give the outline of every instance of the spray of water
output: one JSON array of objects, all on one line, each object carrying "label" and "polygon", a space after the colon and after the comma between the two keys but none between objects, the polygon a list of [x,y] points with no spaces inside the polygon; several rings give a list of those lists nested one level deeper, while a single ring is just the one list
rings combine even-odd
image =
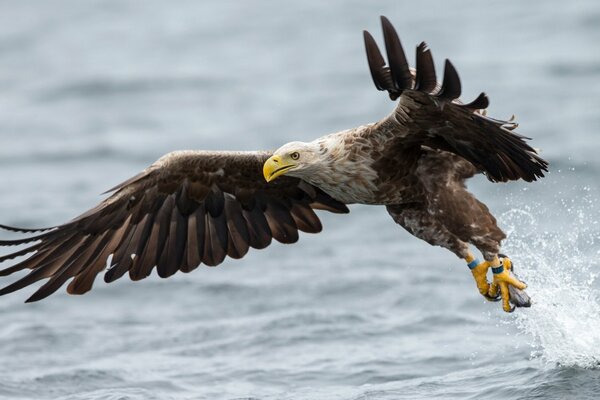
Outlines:
[{"label": "spray of water", "polygon": [[[532,357],[541,358],[549,363],[588,368],[598,368],[600,364],[600,302],[598,290],[599,260],[600,226],[597,200],[588,187],[580,189],[581,195],[559,197],[537,204],[527,201],[527,205],[520,205],[504,213],[499,219],[509,235],[502,249],[512,256],[518,276],[530,285],[527,290],[534,302],[530,309],[519,309],[514,315],[519,330],[532,337]],[[511,199],[511,204],[519,203],[519,199]]]}]

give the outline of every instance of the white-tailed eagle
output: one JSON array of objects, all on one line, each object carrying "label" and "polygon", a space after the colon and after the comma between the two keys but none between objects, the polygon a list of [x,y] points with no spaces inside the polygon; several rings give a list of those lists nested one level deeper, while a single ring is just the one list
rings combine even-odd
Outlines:
[{"label": "white-tailed eagle", "polygon": [[[470,103],[458,101],[462,86],[452,62],[445,60],[443,83],[438,83],[430,49],[423,42],[416,48],[416,69],[410,68],[398,37],[390,22],[382,16],[387,65],[372,36],[365,30],[364,37],[369,67],[376,87],[387,92],[397,104],[392,113],[381,121],[328,135],[307,143],[291,142],[274,151],[235,152],[180,151],[167,154],[139,174],[111,189],[112,194],[97,206],[67,223],[47,229],[27,229],[0,225],[4,229],[28,234],[26,238],[0,241],[0,246],[24,246],[17,251],[0,257],[0,263],[25,255],[22,261],[0,270],[0,277],[29,269],[28,274],[0,289],[0,295],[13,292],[41,280],[46,280],[27,301],[37,301],[48,296],[70,280],[67,292],[79,295],[90,290],[97,274],[105,270],[104,281],[111,282],[128,273],[132,281],[148,277],[155,267],[160,277],[168,277],[179,271],[188,272],[203,264],[216,267],[227,257],[241,258],[252,248],[263,249],[274,239],[285,244],[298,241],[299,231],[317,233],[323,228],[314,210],[348,213],[347,204],[384,205],[395,222],[430,244],[445,247],[468,263],[482,295],[490,299],[502,298],[504,310],[510,311],[510,294],[526,286],[511,274],[509,260],[499,256],[500,244],[505,237],[487,207],[466,190],[464,180],[482,172],[492,183],[522,179],[530,182],[542,177],[548,165],[514,130],[516,123],[486,117],[488,98],[483,93]],[[471,244],[483,254],[484,262],[478,262],[468,248]],[[490,266],[494,273],[491,285],[486,278]]]}]

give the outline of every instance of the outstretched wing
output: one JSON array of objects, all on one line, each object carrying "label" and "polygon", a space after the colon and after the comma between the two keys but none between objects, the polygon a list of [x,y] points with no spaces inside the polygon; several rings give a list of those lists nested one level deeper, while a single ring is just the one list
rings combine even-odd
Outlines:
[{"label": "outstretched wing", "polygon": [[48,279],[27,301],[37,301],[53,293],[68,280],[74,277],[67,289],[70,294],[81,294],[90,290],[96,275],[105,269],[110,258],[109,268],[103,277],[106,282],[114,281],[128,272],[132,281],[148,277],[155,265],[159,276],[167,278],[179,270],[189,272],[202,263],[209,266],[217,266],[227,257],[242,258],[251,247],[261,249],[269,245],[273,239],[283,243],[292,243],[298,241],[298,231],[316,233],[322,230],[320,221],[312,209],[322,209],[338,213],[349,212],[346,206],[330,197],[319,189],[297,178],[283,177],[267,185],[262,176],[262,164],[271,155],[266,152],[188,152],[170,153],[136,176],[110,190],[115,192],[96,207],[67,223],[53,228],[34,230],[0,226],[8,230],[27,233],[29,238],[0,241],[0,246],[28,245],[23,249],[1,257],[0,262],[30,254],[25,260],[0,271],[0,276],[5,276],[21,270],[32,269],[27,275],[0,290],[0,295],[13,292],[42,279]]},{"label": "outstretched wing", "polygon": [[381,17],[388,63],[387,65],[374,39],[366,30],[364,36],[369,67],[376,87],[380,90],[387,90],[392,100],[401,99],[393,117],[401,124],[400,135],[407,146],[422,145],[451,152],[465,158],[485,173],[490,181],[505,181],[523,179],[531,182],[542,176],[548,165],[525,140],[530,139],[512,132],[518,126],[515,122],[498,120],[487,117],[483,110],[489,106],[489,100],[483,92],[472,103],[464,104],[458,100],[461,93],[461,83],[455,68],[449,60],[445,61],[444,77],[441,86],[437,81],[432,55],[424,42],[417,47],[416,56],[416,71],[410,69],[397,33],[387,18]]}]

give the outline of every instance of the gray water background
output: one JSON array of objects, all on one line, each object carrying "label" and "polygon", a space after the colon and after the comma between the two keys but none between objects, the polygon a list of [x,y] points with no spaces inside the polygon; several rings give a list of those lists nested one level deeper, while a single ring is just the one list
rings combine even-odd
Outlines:
[{"label": "gray water background", "polygon": [[470,181],[470,189],[488,204],[509,236],[503,250],[511,255],[536,304],[509,316],[479,296],[465,264],[450,253],[417,240],[393,223],[382,207],[353,206],[349,216],[321,214],[325,229],[320,235],[304,234],[296,245],[273,245],[239,260],[162,280],[154,276],[135,284],[126,278],[107,286],[100,278],[92,292],[78,298],[61,291],[40,303],[23,304],[32,288],[0,298],[0,398],[13,399],[453,399],[599,398],[600,392],[600,303],[598,295],[600,131],[600,3],[596,1],[294,1],[4,1],[0,2],[0,223],[41,227],[63,223],[101,200],[99,193],[134,174],[168,151],[179,149],[273,149],[290,140],[309,140],[327,133],[378,120],[391,111],[393,104],[372,86],[365,59],[361,31],[367,28],[380,41],[379,14],[387,15],[396,26],[411,61],[415,44],[427,40],[440,71],[444,57],[452,58],[461,76],[466,101],[485,89],[491,99],[490,115],[502,118],[517,114],[521,133],[534,138],[533,143],[551,163],[551,174],[539,183],[490,184],[481,177]]}]

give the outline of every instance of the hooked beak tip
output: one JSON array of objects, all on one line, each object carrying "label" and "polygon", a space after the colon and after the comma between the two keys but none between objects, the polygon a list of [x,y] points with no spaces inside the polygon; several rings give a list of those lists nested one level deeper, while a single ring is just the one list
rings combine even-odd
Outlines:
[{"label": "hooked beak tip", "polygon": [[266,182],[270,182],[282,175],[286,173],[286,172],[295,165],[287,165],[283,162],[279,156],[273,156],[266,160],[263,166],[263,174]]}]

